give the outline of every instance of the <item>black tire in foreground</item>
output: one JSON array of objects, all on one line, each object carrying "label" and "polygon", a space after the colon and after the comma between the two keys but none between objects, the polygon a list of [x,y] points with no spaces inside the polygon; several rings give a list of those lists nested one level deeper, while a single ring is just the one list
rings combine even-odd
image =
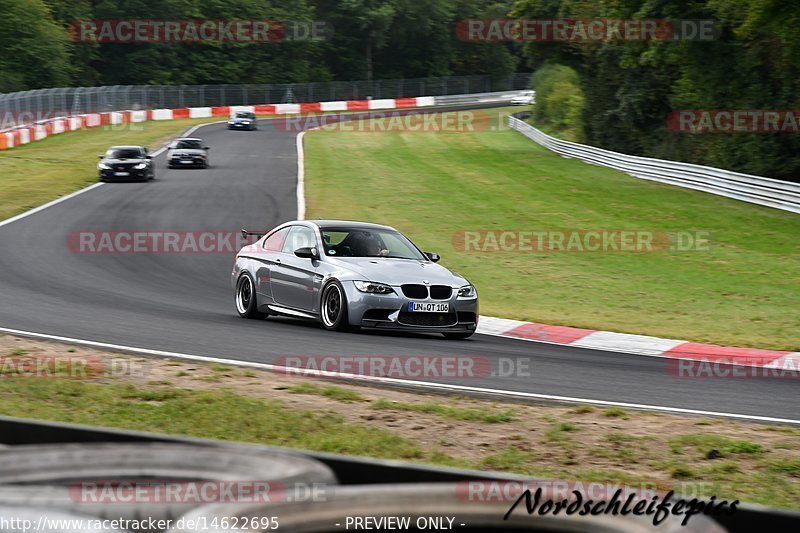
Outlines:
[{"label": "black tire in foreground", "polygon": [[218,447],[163,443],[93,443],[88,444],[38,445],[18,445],[0,451],[0,505],[40,507],[104,518],[145,519],[163,520],[176,518],[198,506],[208,504],[208,498],[226,501],[226,494],[250,494],[260,491],[255,501],[272,501],[274,494],[293,488],[301,490],[311,486],[328,486],[337,483],[336,477],[326,465],[310,458],[278,452],[260,450],[245,446]]}]

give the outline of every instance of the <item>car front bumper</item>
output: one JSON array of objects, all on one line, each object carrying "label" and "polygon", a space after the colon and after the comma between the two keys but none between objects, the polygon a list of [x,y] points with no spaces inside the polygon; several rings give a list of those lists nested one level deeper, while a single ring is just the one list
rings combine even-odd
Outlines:
[{"label": "car front bumper", "polygon": [[[140,169],[142,170],[130,169],[126,169],[122,171],[115,169],[99,169],[99,179],[103,181],[124,181],[139,180],[147,178],[149,174],[149,169]],[[124,175],[118,175],[120,174],[126,174]]]},{"label": "car front bumper", "polygon": [[[445,300],[423,299],[411,299],[404,296],[399,287],[395,287],[395,293],[386,295],[364,293],[356,289],[353,282],[342,282],[345,291],[348,305],[348,320],[351,325],[376,329],[442,333],[469,332],[476,330],[478,319],[478,298],[468,299],[457,299],[455,287],[451,298]],[[449,313],[440,313],[408,312],[411,301],[421,303],[449,303]]]},{"label": "car front bumper", "polygon": [[201,167],[205,165],[206,160],[201,158],[190,158],[192,159],[183,158],[179,159],[171,159],[167,162],[169,166],[174,168],[189,167]]}]

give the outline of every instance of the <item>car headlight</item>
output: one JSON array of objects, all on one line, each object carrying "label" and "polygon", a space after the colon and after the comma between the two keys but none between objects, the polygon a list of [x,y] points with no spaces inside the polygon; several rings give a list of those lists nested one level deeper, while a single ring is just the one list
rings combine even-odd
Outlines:
[{"label": "car headlight", "polygon": [[394,289],[390,286],[385,284],[366,281],[354,281],[354,284],[357,289],[362,292],[374,294],[389,294],[394,292]]},{"label": "car headlight", "polygon": [[234,121],[233,120],[229,120],[227,123],[230,125],[234,124]]},{"label": "car headlight", "polygon": [[144,163],[140,163],[133,168],[136,170],[142,170],[146,168],[148,164]]},{"label": "car headlight", "polygon": [[242,124],[245,125],[249,125],[252,123],[249,121],[243,121]]},{"label": "car headlight", "polygon": [[458,289],[457,298],[460,299],[472,299],[477,297],[477,292],[474,286],[470,285],[466,285]]},{"label": "car headlight", "polygon": [[111,167],[103,163],[99,163],[98,165],[98,169],[105,170],[109,170]]}]

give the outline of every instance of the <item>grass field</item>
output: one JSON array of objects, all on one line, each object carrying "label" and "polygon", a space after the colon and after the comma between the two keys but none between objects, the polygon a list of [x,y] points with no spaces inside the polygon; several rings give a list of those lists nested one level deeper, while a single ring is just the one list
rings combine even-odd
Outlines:
[{"label": "grass field", "polygon": [[[402,230],[426,250],[440,252],[443,264],[465,275],[479,288],[482,314],[540,322],[740,346],[800,350],[800,216],[719,197],[632,178],[620,172],[558,157],[513,131],[490,127],[472,133],[321,131],[306,135],[306,189],[309,218],[343,218],[383,222]],[[477,230],[602,231],[705,232],[711,243],[699,251],[611,252],[464,252],[453,238],[461,232]]]},{"label": "grass field", "polygon": [[114,145],[142,145],[154,149],[193,125],[216,120],[207,118],[170,121],[154,121],[125,125],[96,127],[57,135],[0,153],[0,221],[96,182],[98,156]]}]

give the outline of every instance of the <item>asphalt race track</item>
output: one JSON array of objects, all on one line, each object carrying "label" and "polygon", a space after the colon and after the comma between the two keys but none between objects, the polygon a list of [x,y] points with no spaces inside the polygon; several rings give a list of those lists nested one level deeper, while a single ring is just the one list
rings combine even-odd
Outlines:
[{"label": "asphalt race track", "polygon": [[[465,341],[449,341],[440,336],[327,332],[317,324],[288,319],[244,320],[236,314],[229,280],[234,253],[163,254],[78,254],[68,246],[69,235],[81,231],[235,231],[241,228],[268,228],[296,217],[296,132],[279,131],[268,121],[261,121],[259,132],[227,131],[222,123],[206,126],[196,132],[212,147],[210,170],[167,170],[163,154],[157,158],[157,180],[147,183],[116,183],[103,185],[0,228],[0,327],[142,348],[269,363],[288,355],[452,355],[529,360],[530,376],[437,380],[444,383],[543,394],[797,420],[800,395],[794,379],[690,379],[671,376],[664,359],[582,349],[480,335]],[[444,265],[455,268],[445,249],[441,251]]]}]

